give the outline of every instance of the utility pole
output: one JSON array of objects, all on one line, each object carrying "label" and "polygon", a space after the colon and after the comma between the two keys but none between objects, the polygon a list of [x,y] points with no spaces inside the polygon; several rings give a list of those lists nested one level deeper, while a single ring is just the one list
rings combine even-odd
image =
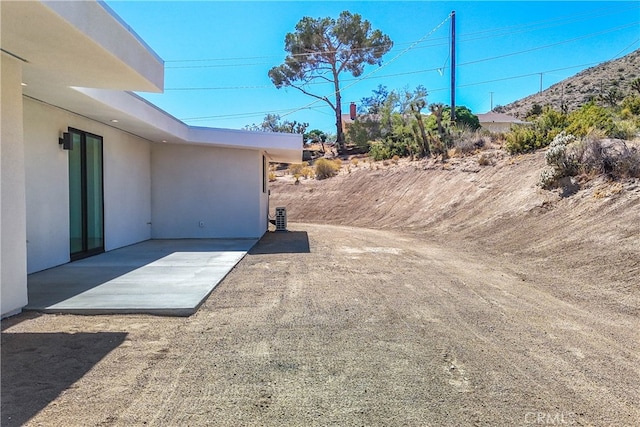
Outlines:
[{"label": "utility pole", "polygon": [[494,92],[490,92],[490,104],[491,106],[490,111],[493,111],[493,96]]},{"label": "utility pole", "polygon": [[539,93],[541,93],[543,89],[543,73],[539,73],[540,75],[540,86]]},{"label": "utility pole", "polygon": [[456,117],[455,112],[456,105],[455,104],[455,80],[456,66],[455,43],[455,11],[452,11],[451,14],[451,121],[455,122]]}]

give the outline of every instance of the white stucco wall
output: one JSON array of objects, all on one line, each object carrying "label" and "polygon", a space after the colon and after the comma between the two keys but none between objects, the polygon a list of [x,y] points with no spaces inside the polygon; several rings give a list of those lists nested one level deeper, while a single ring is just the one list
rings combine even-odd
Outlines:
[{"label": "white stucco wall", "polygon": [[502,133],[507,132],[511,129],[512,125],[512,123],[499,122],[483,122],[485,123],[481,123],[481,127],[491,132],[498,133]]},{"label": "white stucco wall", "polygon": [[151,239],[151,143],[126,133],[108,127],[100,134],[103,138],[105,206],[105,250],[110,250],[146,240]]},{"label": "white stucco wall", "polygon": [[18,312],[27,303],[26,262],[25,178],[24,167],[25,162],[24,153],[22,114],[22,67],[21,62],[3,53],[0,53],[0,85],[1,89],[0,100],[0,289],[1,313],[2,317]]},{"label": "white stucco wall", "polygon": [[28,272],[31,273],[69,262],[69,208],[68,185],[68,152],[62,149],[57,142],[62,133],[70,127],[98,135],[103,137],[104,195],[105,223],[105,251],[149,239],[151,211],[150,196],[150,143],[127,133],[69,112],[26,98],[24,104],[26,179],[28,262]]},{"label": "white stucco wall", "polygon": [[69,261],[69,219],[68,154],[56,143],[62,130],[66,131],[72,115],[25,98],[25,167],[27,187],[27,240],[28,272],[30,273],[65,263]]},{"label": "white stucco wall", "polygon": [[156,144],[152,148],[152,238],[220,238],[231,237],[252,238],[261,237],[267,229],[266,218],[266,194],[262,194],[262,153],[258,150],[249,150],[209,147],[197,145]]}]

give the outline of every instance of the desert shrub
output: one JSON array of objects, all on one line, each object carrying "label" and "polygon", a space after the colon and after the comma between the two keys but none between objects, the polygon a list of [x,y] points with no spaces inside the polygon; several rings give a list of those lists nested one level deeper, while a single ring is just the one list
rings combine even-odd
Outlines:
[{"label": "desert shrub", "polygon": [[493,165],[492,157],[484,153],[480,155],[478,159],[478,164],[481,166],[486,166]]},{"label": "desert shrub", "polygon": [[561,132],[567,127],[567,115],[551,108],[546,108],[536,121],[537,128],[545,135],[546,139],[550,142]]},{"label": "desert shrub", "polygon": [[405,157],[409,155],[412,141],[410,139],[396,140],[387,137],[385,140],[372,143],[369,153],[370,157],[377,161],[390,159],[394,156]]},{"label": "desert shrub", "polygon": [[505,136],[505,149],[511,154],[517,154],[531,151],[548,146],[554,138],[566,128],[568,123],[568,119],[566,115],[551,108],[547,107],[539,113],[531,124],[525,125],[516,125]]},{"label": "desert shrub", "polygon": [[632,121],[634,120],[618,120],[615,124],[615,133],[616,137],[622,139],[627,140],[631,140],[638,135],[639,130],[640,120]]},{"label": "desert shrub", "polygon": [[472,153],[488,144],[491,140],[491,136],[484,133],[478,130],[472,130],[471,128],[464,127],[457,129],[453,136],[453,148],[456,155],[462,155]]},{"label": "desert shrub", "polygon": [[315,175],[316,179],[320,180],[332,177],[336,175],[340,168],[337,163],[328,159],[322,158],[315,161]]},{"label": "desert shrub", "polygon": [[578,163],[573,152],[569,147],[571,143],[575,141],[575,136],[562,132],[554,138],[545,154],[545,159],[547,168],[543,170],[540,176],[539,185],[546,189],[553,187],[560,178],[574,176],[578,170]]},{"label": "desert shrub", "polygon": [[545,154],[545,160],[547,165],[555,168],[561,171],[562,176],[568,176],[576,172],[575,164],[576,164],[575,160],[568,150],[569,145],[576,140],[576,136],[562,132],[554,138]]},{"label": "desert shrub", "polygon": [[621,105],[623,112],[627,112],[628,114],[636,116],[640,116],[640,96],[631,95],[624,98]]},{"label": "desert shrub", "polygon": [[356,158],[352,158],[351,160],[351,164],[355,167],[357,167],[359,162],[360,161]]},{"label": "desert shrub", "polygon": [[578,137],[584,137],[594,130],[600,130],[610,137],[617,137],[617,131],[612,111],[591,102],[584,105],[579,109],[571,113],[568,117],[568,124],[566,131]]},{"label": "desert shrub", "polygon": [[357,120],[351,124],[349,126],[346,133],[347,142],[354,145],[363,151],[368,151],[372,141],[380,137],[380,124],[377,122],[370,119],[363,120]]},{"label": "desert shrub", "polygon": [[[456,106],[455,111],[455,125],[458,126],[470,129],[472,131],[478,130],[481,126],[478,118],[468,107],[464,106]],[[449,123],[451,120],[451,107],[445,107],[443,111],[443,122]]]},{"label": "desert shrub", "polygon": [[640,96],[630,95],[625,98],[622,102],[619,116],[622,120],[617,123],[622,135],[623,133],[626,139],[632,139],[637,136],[640,136]]},{"label": "desert shrub", "polygon": [[313,178],[315,174],[314,170],[312,167],[306,166],[300,172],[303,177],[307,179],[309,178]]},{"label": "desert shrub", "polygon": [[376,161],[386,159],[391,157],[389,146],[382,141],[377,141],[373,143],[372,142],[369,153],[372,159]]},{"label": "desert shrub", "polygon": [[579,167],[581,173],[590,174],[606,174],[611,178],[616,179],[630,177],[640,177],[640,152],[637,147],[629,147],[623,140],[609,139],[603,139],[595,137],[587,137],[581,143],[576,145],[574,151]]},{"label": "desert shrub", "polygon": [[268,174],[268,179],[271,183],[272,182],[276,181],[277,177],[276,173],[272,171],[271,170]]},{"label": "desert shrub", "polygon": [[540,104],[534,103],[529,111],[527,112],[525,117],[529,118],[538,116],[539,115],[543,113],[543,108]]},{"label": "desert shrub", "polygon": [[289,174],[296,176],[296,175],[300,176],[303,174],[302,172],[305,167],[309,167],[307,162],[302,162],[304,163],[295,164],[291,164],[288,169]]},{"label": "desert shrub", "polygon": [[399,161],[399,157],[398,155],[394,155],[392,158],[392,163],[396,165],[397,165]]},{"label": "desert shrub", "polygon": [[522,153],[534,150],[542,146],[541,137],[533,126],[527,125],[514,125],[510,132],[506,134],[506,138],[504,147],[508,153],[513,154]]},{"label": "desert shrub", "polygon": [[540,175],[538,185],[545,189],[550,189],[556,186],[559,178],[556,173],[556,171],[552,168],[546,168],[542,170]]}]

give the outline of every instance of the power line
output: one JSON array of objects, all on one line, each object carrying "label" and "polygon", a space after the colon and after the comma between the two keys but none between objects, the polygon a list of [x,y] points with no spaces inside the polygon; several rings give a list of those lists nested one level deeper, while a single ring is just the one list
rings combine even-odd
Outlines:
[{"label": "power line", "polygon": [[613,56],[611,60],[612,60],[618,57],[623,54],[623,53],[629,49],[635,44],[639,42],[640,42],[640,37],[633,42],[627,46],[615,55]]},{"label": "power line", "polygon": [[[436,71],[444,67],[382,75],[373,75],[390,64],[409,51],[428,47],[423,44],[427,38],[448,20],[449,16],[421,39],[412,42],[410,46],[398,54],[389,62],[357,79],[341,80],[345,82],[353,82],[340,90],[345,90],[364,80],[385,78]],[[212,120],[230,118],[252,117],[272,113],[284,113],[282,117],[304,110],[313,110],[325,114],[318,109],[325,109],[329,106],[313,107],[321,100],[316,100],[304,106],[292,109],[221,115],[196,117],[181,119],[187,121]],[[468,62],[458,65],[464,66],[508,57],[572,42],[586,38],[600,35],[637,25],[638,21],[633,23],[616,27],[547,45]],[[468,87],[503,81],[516,79],[575,68],[590,66],[601,62],[591,63],[554,69],[545,71],[525,74],[459,85],[457,87]],[[219,87],[189,88],[169,88],[165,90],[228,90],[273,88],[273,85],[255,85],[251,86]],[[616,54],[614,58],[627,50],[640,40],[639,38]],[[448,90],[448,88],[429,89],[430,93]],[[491,37],[491,35],[477,37],[468,41]],[[312,82],[308,84],[328,84],[325,82]],[[481,32],[471,33],[480,35],[491,30]],[[523,28],[520,32],[529,31]],[[553,20],[540,22],[555,22]],[[194,62],[207,60],[192,60]],[[431,38],[432,42],[438,40]],[[228,64],[224,67],[234,66]],[[266,58],[264,57],[252,57],[256,58]]]},{"label": "power line", "polygon": [[459,66],[475,64],[480,62],[484,62],[496,59],[499,59],[539,50],[557,46],[564,44],[569,43],[587,38],[596,36],[608,33],[640,24],[640,20],[632,23],[594,33],[589,34],[543,46],[540,46],[524,50],[496,56],[472,61],[467,62],[459,65]]},{"label": "power line", "polygon": [[[509,57],[544,49],[554,47],[579,40],[604,34],[640,24],[640,20],[633,23],[570,39],[546,45],[536,47],[528,49],[480,59],[458,64],[457,67],[461,67],[470,65]],[[417,40],[413,45],[406,49],[387,63],[368,74],[358,79],[346,79],[341,81],[346,82],[358,82],[365,79],[380,78],[397,77],[407,75],[438,71],[446,69],[445,67],[439,67],[391,74],[387,74],[382,76],[371,76],[374,72],[378,72],[382,68],[387,66],[409,50],[421,40]],[[272,88],[272,85],[246,85],[248,86],[212,87],[174,88],[166,88],[165,91],[193,91],[216,90],[232,90],[255,89],[263,89]],[[306,85],[319,85],[330,84],[330,82],[310,82]],[[621,52],[625,51],[638,41],[635,41],[628,46],[624,48]],[[350,87],[349,85],[343,89]]]},{"label": "power line", "polygon": [[[555,18],[535,22],[484,30],[476,32],[458,35],[459,42],[465,42],[498,37],[520,33],[534,31],[556,27],[587,20],[593,17],[601,18],[603,16],[624,12],[640,8],[640,5],[631,2],[631,7],[619,9],[618,8],[608,7],[585,12],[581,14],[573,14]],[[221,58],[195,59],[188,59],[166,60],[165,63],[213,62],[226,61],[240,61],[262,59],[280,58],[280,55],[255,55],[257,56]],[[242,64],[202,65],[166,66],[167,69],[209,68],[226,67],[250,66],[270,64],[265,62],[256,62],[258,63]],[[414,47],[414,49],[421,49],[444,45],[448,43],[448,37],[438,37],[430,41],[442,41],[442,43]],[[289,56],[304,56],[312,54],[331,53],[337,53],[338,51],[333,52],[309,52],[301,54],[293,54]],[[406,45],[414,45],[417,41],[405,42],[395,44],[395,47]]]},{"label": "power line", "polygon": [[[602,62],[593,62],[583,64],[541,71],[494,79],[475,82],[459,85],[456,87],[470,87],[499,82],[518,79],[545,74],[577,68],[587,67],[602,64]],[[274,110],[258,112],[223,115],[206,116],[190,118],[184,118],[180,120],[187,121],[207,120],[229,118],[237,118],[253,116],[263,116],[270,113],[279,113],[284,112],[288,115],[306,109],[313,110],[311,109],[326,108],[329,106],[314,107],[304,106],[303,107],[281,110]],[[430,94],[435,92],[448,91],[450,87],[442,87],[444,88],[429,89],[428,91]],[[640,39],[638,39],[633,43],[637,43]],[[625,50],[629,48],[628,46]]]},{"label": "power line", "polygon": [[[355,80],[352,84],[340,89],[341,91],[349,88],[368,77],[377,72],[381,69],[389,65],[410,50],[416,45],[427,38],[441,27],[446,22],[451,18],[451,13],[439,24],[421,38],[408,47],[393,58],[388,62],[382,65],[378,68],[371,71],[360,78]],[[283,117],[289,115],[302,110],[307,109],[323,100],[321,99],[316,99],[316,100],[302,107],[297,108],[286,113],[281,116]],[[335,95],[336,91],[330,94],[324,96],[325,99],[331,96]]]}]

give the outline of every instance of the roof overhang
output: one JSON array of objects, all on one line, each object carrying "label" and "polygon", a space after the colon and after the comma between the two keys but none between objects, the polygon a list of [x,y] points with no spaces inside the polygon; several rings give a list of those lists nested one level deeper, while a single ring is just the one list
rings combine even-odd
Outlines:
[{"label": "roof overhang", "polygon": [[1,46],[3,51],[23,60],[23,81],[26,85],[24,93],[41,99],[40,93],[52,88],[74,86],[155,92],[162,92],[164,83],[164,62],[102,2],[84,1],[2,1],[0,5],[1,25]]},{"label": "roof overhang", "polygon": [[300,162],[302,158],[302,135],[276,134],[189,126],[130,91],[162,92],[164,87],[164,62],[107,5],[100,1],[0,1],[1,31],[0,41],[3,53],[22,60],[24,95],[122,130],[151,141],[161,143],[194,144],[265,151],[270,161],[288,163]]},{"label": "roof overhang", "polygon": [[303,138],[301,134],[277,133],[189,126],[136,94],[129,92],[82,88],[75,88],[75,107],[81,109],[87,117],[146,139],[152,142],[211,146],[227,148],[246,149],[264,151],[271,162],[290,163],[300,163],[302,159]]}]

